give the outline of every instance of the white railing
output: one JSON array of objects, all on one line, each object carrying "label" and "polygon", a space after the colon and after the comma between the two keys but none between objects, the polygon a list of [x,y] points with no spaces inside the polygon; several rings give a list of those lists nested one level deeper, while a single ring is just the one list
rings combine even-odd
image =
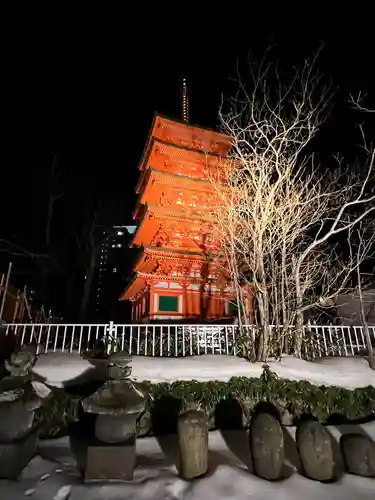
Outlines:
[{"label": "white railing", "polygon": [[[305,328],[305,349],[311,351],[314,345],[313,351],[317,357],[330,356],[350,356],[367,352],[367,344],[363,327],[361,326],[330,326],[308,325]],[[375,326],[368,326],[371,345],[375,348]]]},{"label": "white railing", "polygon": [[[127,351],[131,355],[162,356],[185,356],[207,354],[235,354],[235,343],[241,336],[248,336],[253,339],[256,335],[256,328],[252,325],[242,326],[242,331],[237,325],[193,325],[125,324],[121,325],[110,322],[109,324],[8,324],[0,327],[0,334],[13,334],[17,336],[20,344],[36,343],[38,353],[53,351],[68,352],[82,352],[92,348],[100,339],[106,343],[108,351],[115,346],[119,349]],[[318,357],[329,356],[347,356],[361,354],[367,350],[367,344],[362,327],[305,325],[303,349],[311,355]],[[370,325],[369,329],[371,342],[375,349],[375,327]],[[272,335],[277,335],[280,329],[272,327]]]}]

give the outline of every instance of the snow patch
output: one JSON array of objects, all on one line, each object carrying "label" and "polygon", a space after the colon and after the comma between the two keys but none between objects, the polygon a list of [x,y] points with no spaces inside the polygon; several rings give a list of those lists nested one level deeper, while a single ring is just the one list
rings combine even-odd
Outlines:
[{"label": "snow patch", "polygon": [[[202,355],[177,358],[132,356],[132,378],[136,381],[150,381],[154,383],[171,382],[178,380],[217,381],[227,381],[232,377],[260,377],[263,371],[263,363],[252,363],[237,357],[226,355]],[[349,389],[371,386],[375,387],[375,371],[370,369],[367,361],[361,357],[348,357],[326,358],[311,362],[295,358],[291,356],[284,356],[279,360],[272,359],[268,361],[271,370],[281,378],[292,380],[304,380],[316,385],[337,386]],[[96,372],[92,365],[76,353],[48,353],[39,357],[34,369],[37,374],[47,380],[50,385],[60,387],[74,383],[83,377],[87,380],[96,377]]]},{"label": "snow patch", "polygon": [[[255,477],[246,466],[244,457],[249,455],[247,434],[243,431],[216,431],[209,434],[209,446],[210,450],[209,473],[203,478],[193,481],[185,481],[178,477],[174,450],[172,444],[176,439],[172,436],[157,439],[153,437],[144,438],[137,440],[137,466],[133,481],[123,484],[95,484],[85,485],[81,479],[72,480],[65,468],[59,475],[51,472],[56,469],[53,452],[58,459],[63,449],[65,454],[71,454],[68,437],[57,440],[42,441],[40,445],[40,453],[51,458],[47,461],[38,456],[34,458],[26,468],[19,481],[0,481],[0,497],[9,500],[20,500],[29,489],[32,499],[41,500],[120,500],[127,498],[134,500],[223,500],[230,498],[238,500],[306,500],[374,500],[374,480],[345,474],[338,482],[331,484],[324,484],[306,479],[295,471],[286,480],[274,483]],[[361,425],[359,429],[375,439],[375,423]],[[350,432],[350,430],[338,427],[329,429],[335,432],[335,438],[339,439],[341,431]],[[40,482],[40,477],[46,474],[51,474],[47,481]],[[288,427],[288,432],[294,437],[295,429]]]},{"label": "snow patch", "polygon": [[39,355],[32,371],[47,382],[49,386],[63,387],[69,384],[73,384],[84,377],[84,378],[88,380],[96,377],[96,370],[94,366],[85,359],[81,357],[79,353],[75,352],[51,352]]}]

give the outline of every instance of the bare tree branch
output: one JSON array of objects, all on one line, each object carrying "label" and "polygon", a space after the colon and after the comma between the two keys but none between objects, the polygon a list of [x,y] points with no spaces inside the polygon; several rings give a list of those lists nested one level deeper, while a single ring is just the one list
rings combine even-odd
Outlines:
[{"label": "bare tree branch", "polygon": [[55,203],[65,194],[59,191],[59,185],[61,177],[62,172],[58,168],[60,158],[58,153],[53,153],[53,159],[51,165],[49,178],[48,183],[48,199],[47,216],[45,228],[45,239],[47,248],[49,248],[51,244],[51,231],[54,208]]},{"label": "bare tree branch", "polygon": [[[369,193],[368,185],[374,169],[374,151],[365,144],[367,156],[367,172],[364,180],[359,180],[358,175],[343,173],[341,159],[336,172],[326,172],[315,164],[313,157],[304,158],[304,150],[315,135],[325,117],[331,92],[329,88],[323,86],[321,75],[314,73],[314,62],[306,61],[301,71],[296,70],[289,83],[284,84],[277,74],[270,74],[273,69],[262,61],[259,68],[250,75],[250,89],[240,78],[238,92],[232,101],[229,113],[220,112],[221,127],[230,137],[233,145],[230,159],[222,164],[220,174],[209,171],[209,177],[221,201],[220,209],[211,215],[231,275],[233,291],[239,303],[245,304],[244,288],[252,288],[256,307],[255,319],[261,330],[257,354],[258,359],[266,360],[274,334],[271,325],[283,325],[282,344],[290,326],[296,324],[294,344],[297,355],[301,355],[303,314],[311,309],[326,307],[347,287],[358,264],[353,238],[356,229],[375,209],[375,194]],[[366,252],[362,252],[360,260],[366,260]],[[346,239],[338,240],[340,234],[345,235]]]}]

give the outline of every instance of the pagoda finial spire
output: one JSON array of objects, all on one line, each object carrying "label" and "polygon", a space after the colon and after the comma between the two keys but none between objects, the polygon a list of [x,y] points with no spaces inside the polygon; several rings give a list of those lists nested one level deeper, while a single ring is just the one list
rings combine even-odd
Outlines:
[{"label": "pagoda finial spire", "polygon": [[187,86],[186,80],[187,79],[183,78],[182,87],[182,118],[185,123],[189,123],[189,103],[188,99]]}]

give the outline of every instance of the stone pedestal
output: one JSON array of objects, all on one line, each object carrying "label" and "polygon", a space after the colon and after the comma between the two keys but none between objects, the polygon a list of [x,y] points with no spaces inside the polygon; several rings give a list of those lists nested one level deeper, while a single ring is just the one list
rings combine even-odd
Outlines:
[{"label": "stone pedestal", "polygon": [[207,418],[203,412],[195,411],[189,411],[179,417],[178,422],[179,461],[180,475],[185,479],[192,479],[204,475],[208,469],[208,431]]},{"label": "stone pedestal", "polygon": [[87,463],[85,473],[85,482],[113,480],[111,481],[132,481],[136,458],[136,454],[135,439],[117,445],[101,445],[89,446],[87,450]]},{"label": "stone pedestal", "polygon": [[28,435],[19,440],[7,443],[0,443],[0,479],[16,479],[36,453],[37,449],[37,437],[36,433],[29,433]]}]

